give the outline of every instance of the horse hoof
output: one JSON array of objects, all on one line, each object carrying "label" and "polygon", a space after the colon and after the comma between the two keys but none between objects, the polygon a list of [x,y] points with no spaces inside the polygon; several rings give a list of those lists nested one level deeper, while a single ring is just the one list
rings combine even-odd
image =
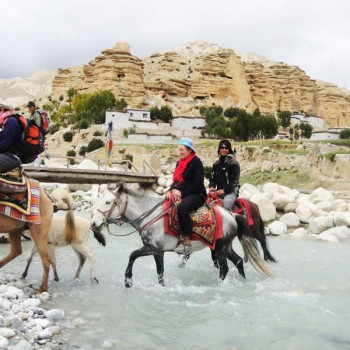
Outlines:
[{"label": "horse hoof", "polygon": [[26,274],[22,274],[21,279],[24,279],[28,276]]},{"label": "horse hoof", "polygon": [[236,266],[240,275],[245,278],[247,277],[245,277],[244,266],[242,258],[237,264]]},{"label": "horse hoof", "polygon": [[125,280],[125,287],[129,288],[132,287],[133,284],[131,279],[127,278]]},{"label": "horse hoof", "polygon": [[90,280],[93,282],[97,282],[99,285],[99,282],[97,278],[95,277]]}]

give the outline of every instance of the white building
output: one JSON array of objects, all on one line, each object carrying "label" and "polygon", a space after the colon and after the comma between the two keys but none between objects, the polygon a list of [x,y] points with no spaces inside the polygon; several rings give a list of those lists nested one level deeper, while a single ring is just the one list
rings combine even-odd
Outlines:
[{"label": "white building", "polygon": [[302,114],[295,114],[291,116],[291,123],[294,124],[299,124],[303,122],[306,122],[310,124],[313,128],[317,128],[322,129],[325,127],[323,118],[314,116],[305,116]]},{"label": "white building", "polygon": [[335,131],[324,130],[322,131],[316,131],[312,132],[310,140],[333,140],[340,139],[340,133]]},{"label": "white building", "polygon": [[112,121],[114,130],[125,129],[135,127],[135,122],[151,122],[150,114],[150,110],[134,109],[126,109],[125,113],[120,111],[114,110],[106,110],[106,126]]},{"label": "white building", "polygon": [[[205,126],[205,118],[203,117],[175,116],[170,123],[151,121],[149,110],[133,109],[128,109],[124,112],[113,110],[106,110],[106,126],[111,122],[113,123],[113,130],[115,131],[133,128],[135,129],[135,134],[128,136],[128,139],[135,141],[135,140],[158,139],[159,142],[167,140],[173,136],[174,138],[186,136],[187,137],[201,137],[201,131]],[[158,136],[153,133],[152,130],[157,130],[158,132]]]}]

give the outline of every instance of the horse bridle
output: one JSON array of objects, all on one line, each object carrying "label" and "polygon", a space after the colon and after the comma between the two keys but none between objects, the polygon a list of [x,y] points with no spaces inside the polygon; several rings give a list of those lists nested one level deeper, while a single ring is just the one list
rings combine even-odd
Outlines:
[{"label": "horse bridle", "polygon": [[[121,225],[125,222],[127,222],[131,224],[139,222],[143,220],[153,212],[161,205],[162,205],[164,201],[160,202],[155,206],[149,210],[143,213],[137,218],[133,220],[125,220],[125,214],[127,209],[128,203],[128,197],[125,193],[126,198],[125,205],[122,212],[120,209],[120,193],[114,193],[113,191],[109,191],[115,196],[115,198],[110,209],[105,211],[99,209],[95,210],[101,213],[104,218],[104,223],[109,233],[109,224],[111,223]],[[157,216],[153,219],[148,222],[139,229],[140,234],[145,228],[151,225],[162,217],[169,212],[170,209],[163,211]],[[117,206],[119,207],[120,217],[116,219],[111,220],[110,217]]]},{"label": "horse bridle", "polygon": [[[109,191],[114,195],[115,198],[110,209],[103,211],[100,209],[95,210],[100,213],[101,213],[104,218],[104,223],[108,231],[109,231],[109,224],[112,223],[118,224],[120,225],[124,223],[123,218],[125,217],[125,213],[127,209],[128,203],[128,197],[126,194],[126,200],[125,205],[123,211],[120,210],[120,193],[114,193],[113,191]],[[112,220],[110,218],[113,212],[116,207],[119,207],[120,215],[120,217],[116,219]]]}]

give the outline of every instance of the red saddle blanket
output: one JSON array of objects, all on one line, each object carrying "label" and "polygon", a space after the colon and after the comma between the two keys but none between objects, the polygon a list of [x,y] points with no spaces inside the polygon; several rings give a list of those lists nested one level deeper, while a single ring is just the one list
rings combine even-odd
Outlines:
[{"label": "red saddle blanket", "polygon": [[[241,198],[237,198],[233,211],[234,213],[242,215],[246,215],[247,221],[249,226],[250,226],[254,225],[254,221],[251,210],[251,206],[249,201]],[[222,205],[222,203],[220,199],[214,192],[210,192],[208,195],[207,199],[207,203],[213,205]]]},{"label": "red saddle blanket", "polygon": [[0,192],[0,214],[10,217],[17,220],[38,224],[41,224],[39,202],[40,198],[40,190],[38,181],[31,179],[27,178],[25,186],[24,192],[18,193],[8,193]]},{"label": "red saddle blanket", "polygon": [[[190,215],[193,222],[193,232],[190,236],[191,240],[200,240],[210,248],[215,249],[217,239],[222,238],[222,219],[219,210],[216,206],[211,206],[203,205],[197,210],[191,213]],[[164,216],[164,231],[172,236],[179,237],[180,232],[177,212],[176,208],[179,201],[168,200],[163,203],[163,211],[169,213]]]},{"label": "red saddle blanket", "polygon": [[250,203],[246,200],[241,198],[238,198],[236,202],[236,205],[233,211],[238,214],[245,214],[247,219],[248,225],[250,226],[254,225],[254,221],[252,215]]}]

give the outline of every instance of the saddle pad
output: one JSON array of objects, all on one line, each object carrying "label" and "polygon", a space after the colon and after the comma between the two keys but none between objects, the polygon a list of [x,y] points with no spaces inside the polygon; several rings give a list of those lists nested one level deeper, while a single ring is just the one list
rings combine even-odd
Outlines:
[{"label": "saddle pad", "polygon": [[25,211],[20,207],[17,204],[0,201],[0,214],[7,216],[20,221],[31,222],[29,223],[39,224],[41,223],[40,214],[39,202],[40,198],[40,190],[38,181],[29,178],[28,183],[28,192],[30,195],[27,199],[27,210]]},{"label": "saddle pad", "polygon": [[[193,224],[193,232],[190,238],[200,240],[210,248],[215,249],[217,239],[222,238],[222,220],[218,208],[215,206],[209,206],[204,205],[190,214]],[[171,201],[164,201],[163,206],[164,212],[169,213],[164,216],[164,231],[168,234],[178,237],[180,233],[176,205],[171,205]]]},{"label": "saddle pad", "polygon": [[236,204],[237,204],[233,211],[238,214],[242,214],[243,211],[246,215],[248,224],[250,226],[254,225],[254,221],[252,215],[250,204],[248,201],[241,198],[237,198]]},{"label": "saddle pad", "polygon": [[23,176],[22,172],[20,168],[17,168],[12,171],[4,173],[0,173],[0,182],[16,185],[22,185],[26,184],[27,180],[27,177]]}]

